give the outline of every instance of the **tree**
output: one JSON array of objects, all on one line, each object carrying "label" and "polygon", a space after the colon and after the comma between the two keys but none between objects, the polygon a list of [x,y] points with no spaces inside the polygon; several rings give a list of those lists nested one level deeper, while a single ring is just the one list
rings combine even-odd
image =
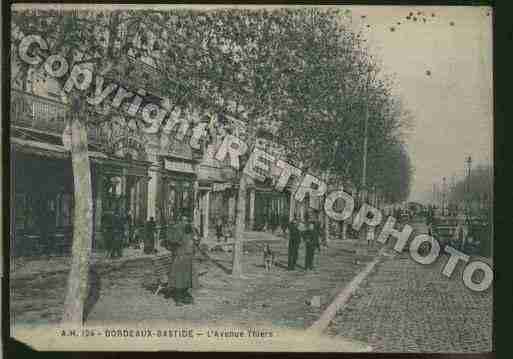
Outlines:
[{"label": "tree", "polygon": [[[362,85],[369,77],[376,76],[376,69],[357,36],[341,24],[339,11],[325,11],[313,9],[291,10],[282,9],[278,11],[258,11],[238,10],[207,12],[163,13],[166,37],[174,36],[175,40],[167,44],[185,44],[177,51],[168,50],[162,61],[165,71],[172,78],[180,77],[190,79],[185,83],[170,80],[169,87],[176,95],[183,94],[194,95],[195,104],[207,111],[218,111],[241,120],[245,123],[251,152],[256,131],[271,120],[280,124],[279,131],[275,134],[289,149],[289,160],[304,164],[304,170],[323,171],[334,165],[333,156],[325,156],[327,151],[346,154],[349,162],[351,154],[348,150],[355,143],[349,139],[358,133],[361,121],[353,113],[365,90]],[[240,172],[237,226],[233,265],[235,276],[240,272],[241,245],[240,239],[244,217],[247,180],[244,174]],[[333,148],[334,140],[339,140],[344,149]],[[154,33],[159,31],[161,23],[154,26]],[[175,105],[184,106],[177,100]]]},{"label": "tree", "polygon": [[[49,45],[47,50],[34,46],[27,49],[30,56],[40,55],[43,59],[50,55],[61,55],[69,66],[70,70],[77,66],[90,71],[97,70],[106,73],[115,65],[120,63],[130,41],[124,30],[129,22],[138,22],[138,17],[134,14],[122,13],[118,11],[111,12],[76,10],[70,11],[38,10],[16,10],[12,12],[11,38],[14,51],[10,52],[18,68],[14,78],[25,85],[29,79],[29,73],[34,73],[45,78],[50,78],[49,72],[57,71],[59,64],[54,62],[52,69],[44,68],[45,61],[35,64],[30,64],[20,59],[18,50],[23,39],[29,35],[38,35]],[[78,91],[77,86],[68,91],[62,91],[64,101],[68,103],[69,112],[67,117],[68,125],[71,130],[71,156],[74,184],[74,204],[72,262],[69,274],[64,310],[63,321],[75,325],[82,325],[84,302],[87,296],[87,291],[92,239],[92,202],[91,171],[88,150],[87,123],[99,117],[109,121],[111,113],[91,106],[86,101],[93,90]],[[68,76],[61,76],[56,79],[63,90]]]},{"label": "tree", "polygon": [[449,201],[453,203],[463,203],[467,201],[473,203],[473,207],[484,207],[490,209],[489,205],[493,197],[492,191],[493,177],[493,167],[486,164],[480,164],[471,170],[470,176],[466,176],[455,183],[449,194]]},{"label": "tree", "polygon": [[[165,40],[160,48],[167,48],[161,60],[163,71],[169,75],[167,87],[175,106],[186,106],[191,95],[196,106],[207,112],[221,112],[244,122],[251,151],[256,131],[268,121],[278,122],[279,128],[274,137],[288,149],[288,160],[314,173],[322,173],[330,169],[335,174],[356,183],[360,175],[362,118],[365,111],[369,110],[369,134],[372,154],[384,152],[387,143],[398,139],[406,122],[400,103],[391,95],[391,81],[380,79],[380,70],[375,61],[368,53],[360,36],[344,25],[340,11],[311,9],[293,10],[282,9],[275,11],[230,10],[207,12],[167,12],[162,14],[163,21],[148,25]],[[234,269],[240,268],[240,238],[244,217],[247,180],[240,172],[236,246],[239,250],[234,250]],[[178,81],[179,77],[188,81]]]},{"label": "tree", "polygon": [[[177,10],[163,11],[144,10],[119,12],[16,12],[13,16],[13,26],[19,34],[38,33],[51,39],[50,53],[61,53],[71,64],[86,63],[120,83],[135,83],[158,94],[159,99],[169,99],[169,110],[194,110],[200,114],[215,114],[225,118],[232,118],[245,124],[246,132],[242,139],[250,146],[242,164],[252,151],[257,131],[271,122],[279,124],[279,130],[273,135],[289,148],[289,160],[304,163],[304,168],[317,173],[330,170],[345,179],[355,179],[358,174],[355,163],[360,150],[361,116],[365,105],[371,106],[370,128],[376,136],[385,130],[384,143],[395,138],[394,132],[401,122],[398,117],[381,115],[383,109],[390,107],[388,86],[376,78],[380,70],[364,48],[358,34],[354,33],[340,21],[346,13],[335,10],[301,9],[297,10],[283,9],[274,11],[229,9],[214,11]],[[77,141],[71,152],[74,163],[74,175],[84,179],[76,182],[75,194],[86,202],[91,200],[89,163],[75,160],[87,158],[87,138],[84,134],[88,119],[108,118],[114,109],[93,109],[85,104],[86,92],[72,90],[69,95],[75,115],[71,115],[73,136]],[[77,258],[88,258],[90,251],[90,216],[88,207],[76,204],[76,217],[86,218],[74,228],[74,256],[77,260],[70,275],[69,298],[83,298],[83,287],[70,285],[73,280],[82,283],[87,282],[86,266]],[[232,274],[238,277],[241,273],[242,243],[241,239],[245,216],[246,187],[251,183],[243,172],[239,171],[239,192]],[[125,60],[125,55],[151,62],[156,66],[156,77],[148,76]],[[169,116],[160,126],[159,133],[179,131]],[[77,306],[68,313],[75,313],[74,320],[80,321]],[[84,232],[79,232],[78,226],[85,226]],[[23,74],[28,70],[27,66],[19,72]],[[18,45],[20,36],[12,42]]]}]

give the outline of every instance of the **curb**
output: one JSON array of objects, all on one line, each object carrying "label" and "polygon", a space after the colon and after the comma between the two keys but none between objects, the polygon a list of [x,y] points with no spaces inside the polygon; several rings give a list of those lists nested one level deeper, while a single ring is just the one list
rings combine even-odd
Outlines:
[{"label": "curb", "polygon": [[[306,331],[321,333],[325,331],[340,309],[344,307],[354,293],[362,282],[372,271],[378,262],[381,260],[382,250],[380,250],[376,258],[366,265],[366,267],[354,277],[348,285],[342,289],[333,301],[324,311],[321,315]],[[369,345],[369,350],[373,350],[372,349]]]}]

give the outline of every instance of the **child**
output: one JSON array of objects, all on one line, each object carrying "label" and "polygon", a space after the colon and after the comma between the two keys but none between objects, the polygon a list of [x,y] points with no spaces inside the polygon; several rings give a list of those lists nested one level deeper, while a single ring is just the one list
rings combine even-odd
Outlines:
[{"label": "child", "polygon": [[217,217],[216,224],[216,234],[217,242],[220,242],[221,237],[223,237],[223,222],[221,218],[222,217]]}]

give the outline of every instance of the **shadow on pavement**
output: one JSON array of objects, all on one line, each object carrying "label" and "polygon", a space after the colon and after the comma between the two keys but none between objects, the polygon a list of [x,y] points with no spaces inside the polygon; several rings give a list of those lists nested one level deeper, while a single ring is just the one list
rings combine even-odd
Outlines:
[{"label": "shadow on pavement", "polygon": [[101,288],[101,280],[98,274],[96,269],[92,266],[89,273],[89,283],[90,289],[88,293],[88,296],[85,302],[84,307],[84,320],[87,320],[88,315],[91,313],[94,306],[97,302],[100,296]]},{"label": "shadow on pavement", "polygon": [[207,252],[199,248],[198,247],[199,252],[205,257],[209,260],[215,265],[219,268],[226,274],[231,274],[232,271],[231,268],[228,268],[222,264],[221,265],[221,261],[215,259],[209,256]]}]

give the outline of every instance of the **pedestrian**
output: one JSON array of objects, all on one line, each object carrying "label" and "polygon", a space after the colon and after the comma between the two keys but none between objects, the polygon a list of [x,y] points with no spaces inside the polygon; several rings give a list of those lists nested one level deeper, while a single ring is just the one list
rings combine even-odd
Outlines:
[{"label": "pedestrian", "polygon": [[305,271],[311,270],[315,269],[313,267],[315,249],[319,248],[318,239],[315,233],[315,224],[311,221],[307,226],[306,230],[304,231],[305,251]]},{"label": "pedestrian", "polygon": [[233,221],[229,221],[225,227],[224,228],[223,233],[225,241],[225,243],[228,242],[228,238],[233,238],[234,236],[235,224]]},{"label": "pedestrian", "polygon": [[221,242],[220,241],[223,236],[223,221],[221,217],[222,216],[218,216],[216,220],[216,226],[215,224],[216,230],[216,234],[217,242]]},{"label": "pedestrian", "polygon": [[53,211],[51,206],[49,206],[45,203],[42,208],[40,216],[38,216],[38,224],[40,231],[40,253],[45,254],[52,253],[53,249],[52,247],[53,245],[52,237],[55,233],[55,212]]},{"label": "pedestrian", "polygon": [[188,292],[193,286],[193,263],[195,231],[187,216],[182,215],[180,222],[175,227],[174,238],[169,240],[175,242],[174,258],[168,273],[168,293],[167,297],[173,296],[177,305],[192,304],[193,300],[192,295]]},{"label": "pedestrian", "polygon": [[278,218],[277,214],[273,213],[271,213],[270,218],[270,228],[272,235],[275,232],[279,224],[278,222]]},{"label": "pedestrian", "polygon": [[301,235],[298,226],[297,220],[295,218],[290,222],[288,231],[289,233],[288,256],[288,270],[290,271],[295,269],[297,261],[299,248],[301,240]]},{"label": "pedestrian", "polygon": [[284,237],[286,234],[287,230],[289,226],[289,219],[287,215],[285,214],[284,213],[281,217],[281,219],[280,223],[283,235]]},{"label": "pedestrian", "polygon": [[134,244],[134,226],[133,219],[131,213],[132,212],[128,212],[126,219],[126,228],[127,242],[128,246],[133,246]]},{"label": "pedestrian", "polygon": [[297,222],[298,232],[299,230],[301,240],[304,240],[304,236],[306,229],[307,231],[307,226],[303,218],[300,217],[298,221]]},{"label": "pedestrian", "polygon": [[142,234],[140,233],[145,233],[144,228],[140,228],[142,227],[141,223],[136,223],[138,224],[134,224],[133,236],[134,246],[135,249],[141,249],[141,240]]},{"label": "pedestrian", "polygon": [[[321,236],[323,232],[322,229],[320,221],[318,219],[314,219],[316,220],[313,220],[313,233],[316,246],[316,250],[317,249],[320,251]],[[323,239],[323,245],[326,245],[325,241]]]},{"label": "pedestrian", "polygon": [[156,223],[154,217],[150,217],[149,221],[147,221],[145,227],[144,248],[144,253],[149,254],[155,253],[156,252],[155,247],[155,243]]},{"label": "pedestrian", "polygon": [[118,258],[122,257],[122,252],[124,244],[125,239],[124,233],[125,225],[124,221],[119,212],[116,212],[113,217],[113,224],[112,251],[111,258]]},{"label": "pedestrian", "polygon": [[374,245],[375,233],[375,228],[373,227],[369,227],[368,226],[366,236],[367,234],[367,240],[368,246],[372,246]]},{"label": "pedestrian", "polygon": [[106,211],[102,217],[102,230],[103,240],[107,257],[112,257],[113,251],[113,215],[111,211]]}]

